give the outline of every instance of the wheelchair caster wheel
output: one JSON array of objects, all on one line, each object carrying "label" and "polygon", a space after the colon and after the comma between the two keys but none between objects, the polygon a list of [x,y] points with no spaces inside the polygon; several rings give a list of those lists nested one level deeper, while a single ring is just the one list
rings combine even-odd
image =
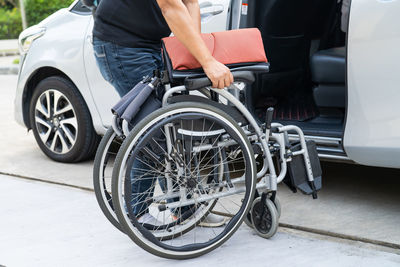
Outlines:
[{"label": "wheelchair caster wheel", "polygon": [[275,195],[275,200],[273,202],[276,208],[278,216],[278,220],[281,216],[281,204],[279,198],[276,196]]},{"label": "wheelchair caster wheel", "polygon": [[258,235],[264,238],[269,238],[273,236],[276,232],[278,227],[278,223],[279,219],[277,209],[274,204],[271,200],[267,198],[263,204],[261,201],[261,196],[260,198],[255,199],[252,206],[251,213],[251,217],[253,224],[254,229]]},{"label": "wheelchair caster wheel", "polygon": [[244,219],[244,223],[249,227],[253,229],[254,228],[251,217],[251,211],[249,211],[247,215],[246,215]]},{"label": "wheelchair caster wheel", "polygon": [[[251,215],[251,211],[250,210],[244,219],[244,223],[249,227],[253,229],[254,228]],[[279,219],[281,215],[281,205],[278,197],[276,196],[274,201],[273,202],[276,208],[277,214]]]}]

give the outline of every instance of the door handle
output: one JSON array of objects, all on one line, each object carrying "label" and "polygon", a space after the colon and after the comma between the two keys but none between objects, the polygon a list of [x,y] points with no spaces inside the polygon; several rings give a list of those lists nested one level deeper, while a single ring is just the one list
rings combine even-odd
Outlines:
[{"label": "door handle", "polygon": [[210,2],[202,2],[204,3],[200,4],[201,14],[201,18],[203,19],[220,14],[224,11],[224,6],[220,4],[216,4],[214,5]]}]

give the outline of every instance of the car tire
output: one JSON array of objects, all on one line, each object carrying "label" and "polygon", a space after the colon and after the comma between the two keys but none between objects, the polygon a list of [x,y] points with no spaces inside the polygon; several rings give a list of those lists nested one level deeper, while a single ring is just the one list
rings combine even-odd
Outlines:
[{"label": "car tire", "polygon": [[50,158],[59,162],[70,163],[83,161],[93,157],[99,142],[100,138],[94,130],[90,113],[83,98],[74,84],[69,80],[60,76],[52,76],[43,80],[38,84],[33,93],[30,104],[30,124],[37,142],[41,150]]}]

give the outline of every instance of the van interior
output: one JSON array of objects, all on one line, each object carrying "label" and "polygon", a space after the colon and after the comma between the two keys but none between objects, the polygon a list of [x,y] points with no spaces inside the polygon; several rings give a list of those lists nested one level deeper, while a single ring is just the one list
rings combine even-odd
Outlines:
[{"label": "van interior", "polygon": [[270,73],[259,75],[256,82],[246,92],[247,105],[258,118],[263,121],[268,107],[274,107],[274,121],[284,124],[293,124],[301,127],[308,138],[317,142],[320,157],[333,160],[347,160],[342,145],[346,108],[346,49],[345,45],[346,35],[340,28],[348,28],[341,26],[341,16],[342,0],[248,0],[248,16],[242,16],[245,20],[245,27],[257,27],[261,31],[268,60],[270,64]]}]

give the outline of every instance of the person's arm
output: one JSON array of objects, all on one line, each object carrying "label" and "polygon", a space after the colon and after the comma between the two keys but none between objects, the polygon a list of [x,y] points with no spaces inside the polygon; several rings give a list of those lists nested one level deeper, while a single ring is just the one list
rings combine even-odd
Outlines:
[{"label": "person's arm", "polygon": [[201,22],[200,7],[198,1],[199,0],[182,0],[188,11],[195,25],[196,29],[198,29],[201,34]]},{"label": "person's arm", "polygon": [[156,0],[167,23],[174,34],[197,60],[201,65],[208,78],[212,81],[213,87],[221,89],[230,85],[233,81],[233,77],[230,71],[226,66],[219,62],[213,57],[203,41],[196,25],[183,1],[184,0]]}]

